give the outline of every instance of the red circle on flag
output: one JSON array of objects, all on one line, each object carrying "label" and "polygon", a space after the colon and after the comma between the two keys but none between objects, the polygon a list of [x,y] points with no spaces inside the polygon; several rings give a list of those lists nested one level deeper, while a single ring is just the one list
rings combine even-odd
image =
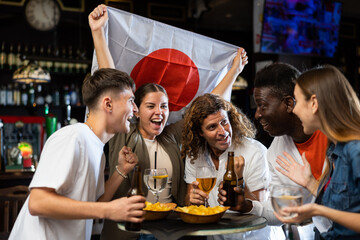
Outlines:
[{"label": "red circle on flag", "polygon": [[187,55],[180,51],[175,49],[170,49],[160,49],[153,52],[139,61],[133,69],[130,75],[134,80],[137,88],[146,83],[155,83],[161,85],[166,89],[169,99],[169,111],[177,111],[188,105],[197,93],[199,86],[199,74],[198,69],[193,61]]}]

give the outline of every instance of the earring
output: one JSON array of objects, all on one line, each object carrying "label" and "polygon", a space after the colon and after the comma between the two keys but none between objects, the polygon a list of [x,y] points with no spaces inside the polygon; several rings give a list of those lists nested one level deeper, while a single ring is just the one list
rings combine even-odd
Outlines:
[{"label": "earring", "polygon": [[109,110],[110,113],[112,113],[112,110]]}]

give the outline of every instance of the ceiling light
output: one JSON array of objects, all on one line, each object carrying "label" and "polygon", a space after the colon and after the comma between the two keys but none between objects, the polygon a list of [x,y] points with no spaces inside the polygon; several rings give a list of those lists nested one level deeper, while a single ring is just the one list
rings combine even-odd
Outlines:
[{"label": "ceiling light", "polygon": [[45,83],[50,82],[51,79],[48,71],[40,67],[35,61],[31,60],[28,64],[21,67],[14,72],[13,77],[13,81],[21,83],[25,83],[28,84],[32,82],[35,83]]}]

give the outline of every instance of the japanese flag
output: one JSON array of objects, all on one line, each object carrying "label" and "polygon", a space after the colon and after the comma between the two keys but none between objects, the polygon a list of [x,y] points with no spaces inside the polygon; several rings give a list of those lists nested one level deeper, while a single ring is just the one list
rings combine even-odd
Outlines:
[{"label": "japanese flag", "polygon": [[[238,47],[191,32],[167,25],[162,23],[113,8],[108,7],[109,20],[105,28],[105,33],[110,51],[114,61],[116,69],[126,72],[134,79],[137,88],[143,84],[153,82],[162,85],[167,91],[169,98],[169,108],[171,112],[168,120],[170,123],[180,119],[187,105],[197,96],[207,92],[211,92],[231,67],[232,61],[236,54]],[[92,68],[92,72],[99,68],[94,53]]]}]

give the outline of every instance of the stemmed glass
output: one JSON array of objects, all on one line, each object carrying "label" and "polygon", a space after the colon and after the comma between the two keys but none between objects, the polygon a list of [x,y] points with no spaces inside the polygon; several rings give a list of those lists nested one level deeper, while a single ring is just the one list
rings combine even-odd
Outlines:
[{"label": "stemmed glass", "polygon": [[166,186],[168,179],[168,174],[166,168],[158,168],[156,169],[145,169],[144,174],[144,181],[149,191],[150,191],[156,196],[156,200],[155,203],[159,201],[159,198],[160,192],[164,190]]},{"label": "stemmed glass", "polygon": [[[302,188],[300,187],[295,186],[277,185],[278,186],[273,186],[271,193],[271,199],[272,205],[275,211],[283,217],[287,219],[289,219],[297,216],[297,213],[294,213],[286,214],[281,210],[286,207],[290,207],[301,206],[303,203],[303,197]],[[291,240],[293,236],[290,236],[291,230],[291,224],[287,224],[285,225],[286,229],[285,234],[286,234],[286,238],[287,240]]]},{"label": "stemmed glass", "polygon": [[[214,167],[212,166],[200,166],[196,168],[196,181],[199,182],[199,186],[198,184],[199,189],[208,194],[209,194],[214,187],[216,183],[216,171]],[[205,199],[205,207],[208,207],[209,205],[208,201],[209,200]]]}]

